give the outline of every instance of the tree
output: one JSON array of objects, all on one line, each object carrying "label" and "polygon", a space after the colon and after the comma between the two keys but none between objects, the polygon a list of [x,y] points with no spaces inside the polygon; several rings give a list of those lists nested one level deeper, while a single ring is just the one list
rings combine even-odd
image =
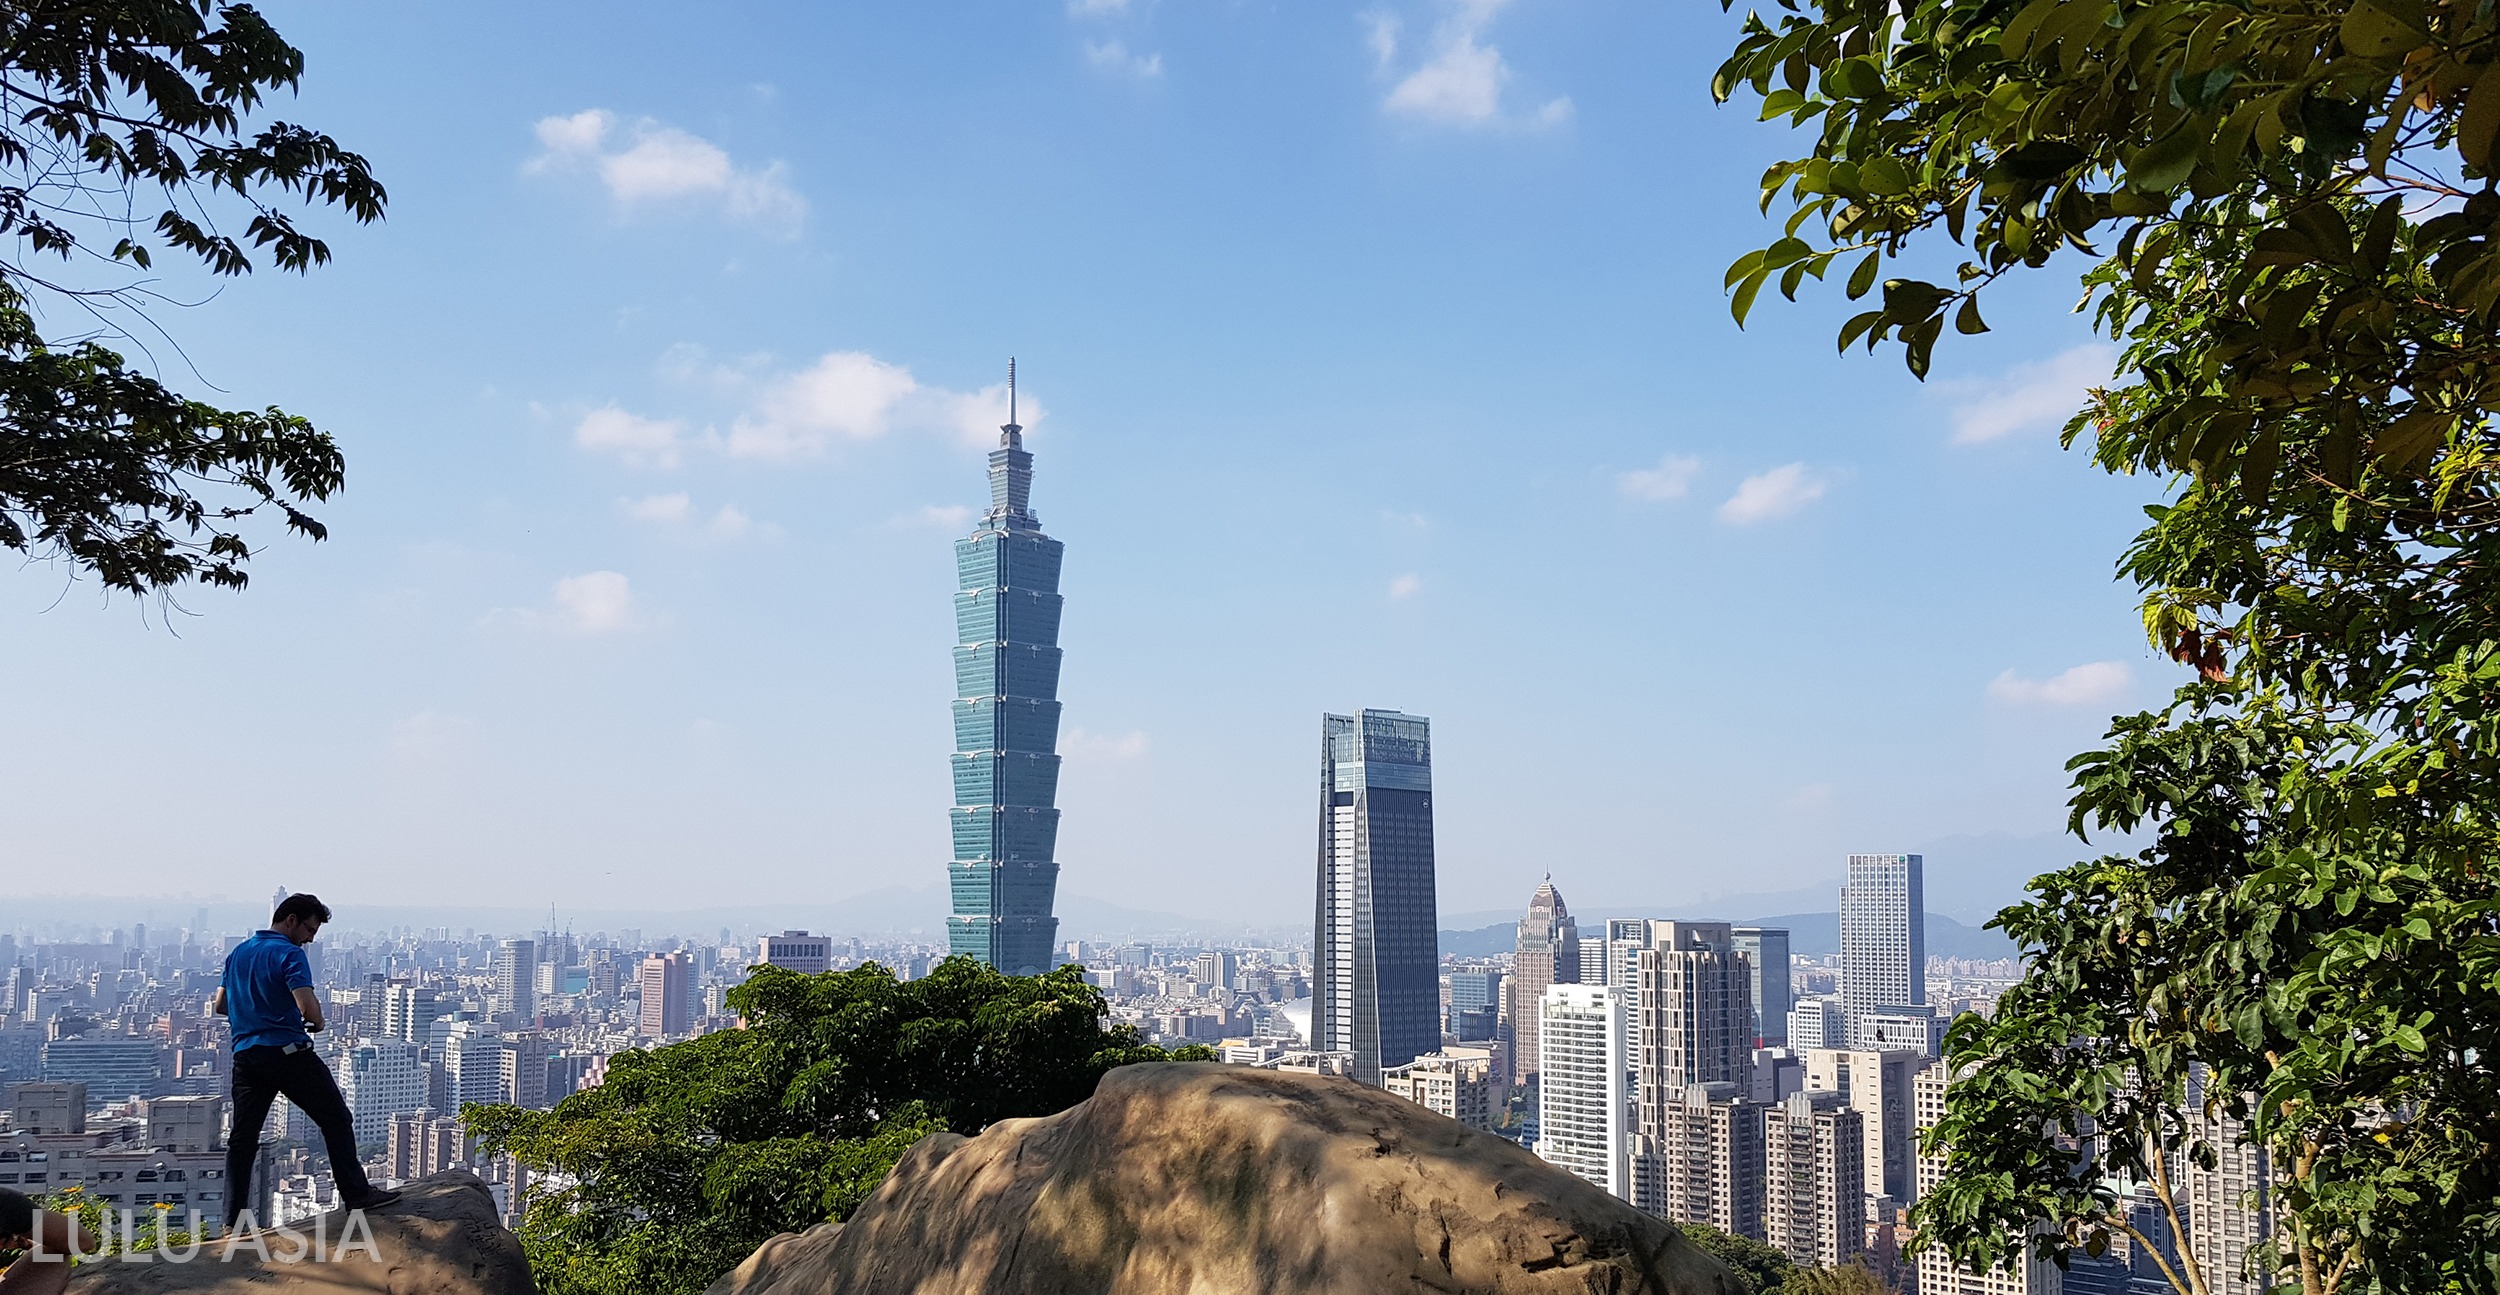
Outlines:
[{"label": "tree", "polygon": [[[344,461],[331,437],[282,409],[226,410],[180,396],[97,340],[151,327],[149,272],[159,251],[186,253],[218,277],[249,273],[256,254],[297,273],[329,260],[328,244],[299,228],[281,202],[341,208],[358,223],[379,220],[387,197],[363,158],[309,128],[276,121],[245,134],[266,93],[298,85],[305,61],[251,6],[202,0],[23,0],[0,9],[0,414],[0,548],[56,559],[129,593],[166,592],[191,580],[240,589],[251,553],[240,520],[266,510],[282,515],[287,529],[320,540],[327,531],[302,509],[341,487]],[[93,321],[87,333],[47,337],[37,321],[46,307]],[[239,233],[220,228],[220,215],[242,218]]]},{"label": "tree", "polygon": [[[2039,1244],[2058,1259],[2134,1228],[2117,1187],[2145,1182],[2160,1200],[2182,1295],[2204,1295],[2213,1281],[2176,1242],[2189,1228],[2172,1195],[2183,1166],[2242,1136],[2267,1150],[2280,1180],[2278,1277],[2304,1289],[2500,1290],[2500,1105],[2487,1050],[2500,1033],[2500,824],[2500,511],[2491,410],[2500,399],[2500,156],[2500,21],[2487,3],[2305,0],[1786,0],[1773,22],[1751,16],[1713,87],[1812,132],[1809,150],[1766,171],[1762,200],[1791,208],[1784,237],[1732,265],[1727,281],[1739,322],[1773,279],[1786,296],[1842,265],[1849,298],[1880,294],[1840,328],[1840,346],[1894,344],[1921,377],[1950,317],[1958,334],[1985,332],[1978,298],[2001,277],[2079,260],[2090,318],[2122,346],[2121,373],[2066,428],[2101,468],[2163,483],[2119,569],[2140,586],[2150,641],[2194,672],[2165,711],[2119,719],[2103,749],[2076,758],[2073,830],[2155,828],[2154,846],[2042,876],[1995,924],[2026,945],[2028,972],[1991,1020],[1958,1021],[1946,1044],[1958,1077],[1932,1145],[1950,1148],[1944,1183],[1915,1209],[1920,1239],[1984,1266],[2046,1219]],[[1931,263],[1946,239],[1966,249],[1949,277],[1886,277],[1886,264]]]},{"label": "tree", "polygon": [[1033,977],[1009,977],[967,958],[949,958],[921,980],[900,981],[880,966],[807,977],[767,965],[729,995],[746,1028],[612,1057],[604,1083],[565,1099],[552,1112],[470,1104],[462,1116],[486,1153],[511,1155],[540,1176],[519,1232],[541,1289],[551,1295],[650,1295],[698,1292],[770,1237],[850,1215],[919,1138],[945,1129],[971,1136],[998,1119],[1052,1114],[1086,1100],[1104,1072],[1129,1063],[1212,1057],[1203,1047],[1171,1053],[1145,1043],[1129,1025],[1104,1026],[1105,1001],[1072,967]]},{"label": "tree", "polygon": [[1676,1226],[1688,1239],[1739,1276],[1754,1295],[1768,1295],[1783,1290],[1801,1271],[1782,1251],[1761,1241],[1723,1231],[1707,1224],[1680,1222]]}]

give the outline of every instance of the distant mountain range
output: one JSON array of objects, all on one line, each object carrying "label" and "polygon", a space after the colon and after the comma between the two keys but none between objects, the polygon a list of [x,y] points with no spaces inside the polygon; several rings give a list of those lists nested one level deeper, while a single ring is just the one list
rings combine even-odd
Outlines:
[{"label": "distant mountain range", "polygon": [[[1932,911],[1927,914],[1927,951],[1931,956],[1978,959],[2010,958],[2017,955],[2013,942],[1998,932],[1968,925]],[[1834,911],[1789,914],[1741,919],[1740,924],[1789,929],[1791,955],[1817,957],[1839,953],[1838,914]],[[1484,957],[1514,950],[1518,925],[1513,921],[1464,930],[1441,930],[1440,949],[1445,956]],[[1579,918],[1583,940],[1603,930],[1603,919]],[[1693,917],[1689,914],[1642,913],[1608,915],[1619,917]]]}]

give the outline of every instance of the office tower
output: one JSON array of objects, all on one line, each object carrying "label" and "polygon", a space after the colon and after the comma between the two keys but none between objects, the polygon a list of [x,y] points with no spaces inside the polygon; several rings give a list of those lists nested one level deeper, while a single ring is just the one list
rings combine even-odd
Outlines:
[{"label": "office tower", "polygon": [[347,1052],[337,1069],[340,1088],[353,1117],[356,1141],[360,1146],[386,1143],[391,1117],[423,1108],[427,1098],[427,1074],[417,1045],[399,1037],[362,1040]]},{"label": "office tower", "polygon": [[447,1096],[452,1110],[469,1103],[499,1104],[508,1101],[503,1068],[504,1041],[500,1027],[489,1020],[464,1020],[451,1022],[438,1056],[447,1069]]},{"label": "office tower", "polygon": [[787,930],[777,935],[767,935],[759,938],[757,964],[783,968],[801,974],[819,974],[831,970],[832,940],[830,936],[819,936],[796,930]]},{"label": "office tower", "polygon": [[494,960],[494,993],[489,1013],[526,1020],[536,1015],[537,945],[529,939],[507,939],[500,942]]},{"label": "office tower", "polygon": [[423,1044],[429,1040],[433,1024],[451,1009],[441,1001],[437,990],[405,982],[393,982],[385,991],[382,1034]]},{"label": "office tower", "polygon": [[1813,1048],[1844,1046],[1848,1043],[1848,1016],[1840,1001],[1836,998],[1804,997],[1795,1000],[1790,1011],[1787,1031],[1790,1049],[1800,1051]]},{"label": "office tower", "polygon": [[553,1040],[537,1030],[505,1036],[499,1060],[499,1080],[505,1102],[528,1109],[543,1109],[549,1106],[549,1061],[555,1051]]},{"label": "office tower", "polygon": [[1636,1023],[1644,1133],[1654,1129],[1653,1108],[1681,1102],[1686,1089],[1694,1084],[1741,1083],[1749,1079],[1753,1032],[1749,965],[1734,951],[1730,925],[1719,922],[1661,921],[1650,924],[1652,944],[1637,957],[1641,1011]]},{"label": "office tower", "polygon": [[[2032,1253],[2028,1246],[1985,1273],[1956,1264],[1940,1247],[1929,1247],[1918,1254],[1916,1285],[1919,1295],[2059,1295],[2065,1284],[2055,1263]],[[1914,1126],[1922,1134],[1939,1123],[1944,1115],[1947,1075],[1941,1064],[1921,1069],[1912,1080]],[[1916,1159],[1916,1193],[1922,1196],[1934,1188],[1944,1171],[1944,1157],[1939,1148],[1938,1154],[1919,1154]],[[2083,1269],[2089,1257],[2079,1250],[2074,1253],[2074,1269]],[[2160,1235],[2162,1229],[2154,1228],[2147,1235]]]},{"label": "office tower", "polygon": [[1504,977],[1499,969],[1471,969],[1452,971],[1446,978],[1449,990],[1446,1032],[1462,1042],[1488,1042],[1497,1039]]},{"label": "office tower", "polygon": [[1532,1083],[1540,1068],[1539,1012],[1545,991],[1550,985],[1576,983],[1580,980],[1580,942],[1576,923],[1549,876],[1537,889],[1519,926],[1509,990],[1512,1072],[1518,1084]]},{"label": "office tower", "polygon": [[1706,1224],[1732,1234],[1761,1239],[1762,1223],[1765,1104],[1750,1099],[1736,1083],[1693,1084],[1660,1105],[1655,1130],[1644,1130],[1635,1167],[1637,1205],[1649,1212],[1679,1222]]},{"label": "office tower", "polygon": [[1638,1025],[1641,1015],[1639,955],[1652,944],[1655,923],[1648,919],[1609,919],[1604,923],[1603,938],[1595,947],[1599,956],[1592,960],[1590,943],[1583,941],[1581,982],[1604,984],[1622,991],[1628,1019]]},{"label": "office tower", "polygon": [[2195,1134],[2211,1146],[2216,1161],[2210,1168],[2197,1164],[2194,1157],[2180,1157],[2184,1189],[2180,1196],[2189,1218],[2188,1252],[2203,1274],[2209,1295],[2260,1295],[2273,1275],[2262,1267],[2263,1253],[2270,1249],[2273,1179],[2267,1150],[2250,1139],[2249,1125],[2222,1109],[2222,1095],[2210,1091],[2207,1069],[2200,1064],[2192,1066],[2185,1094],[2187,1113]]},{"label": "office tower", "polygon": [[648,955],[641,962],[637,979],[641,995],[638,1031],[645,1037],[668,1037],[683,1034],[692,1026],[692,963],[682,951],[664,955]]},{"label": "office tower", "polygon": [[1926,1006],[1922,856],[1910,854],[1849,855],[1848,879],[1841,889],[1839,920],[1843,969],[1839,995],[1850,1022],[1854,1046],[1857,1018],[1862,1014]]},{"label": "office tower", "polygon": [[1029,505],[1033,465],[1015,418],[1011,361],[1011,414],[989,462],[991,506],[970,536],[955,542],[960,591],[954,596],[960,644],[953,650],[958,696],[953,705],[956,746],[953,769],[950,954],[970,956],[1012,975],[1040,974],[1055,965],[1056,810],[1059,630],[1062,602],[1059,584],[1063,545],[1044,534]]},{"label": "office tower", "polygon": [[1238,971],[1238,957],[1234,952],[1227,950],[1206,950],[1197,956],[1192,963],[1192,979],[1201,986],[1229,989],[1235,987]]},{"label": "office tower", "polygon": [[1620,994],[1605,986],[1562,983],[1547,986],[1537,1008],[1542,1070],[1538,1088],[1540,1136],[1536,1154],[1624,1200],[1632,1200],[1630,1177],[1631,1124],[1629,1031]]},{"label": "office tower", "polygon": [[1785,928],[1738,926],[1732,929],[1734,948],[1751,963],[1750,987],[1755,1019],[1756,1046],[1787,1046],[1787,1023],[1792,1002],[1789,933]]},{"label": "office tower", "polygon": [[1865,1248],[1866,1200],[1862,1162],[1863,1134],[1861,1117],[1834,1092],[1802,1091],[1765,1110],[1763,1239],[1802,1266],[1835,1267],[1857,1257]]},{"label": "office tower", "polygon": [[1914,1078],[1929,1067],[1929,1057],[1918,1051],[1815,1048],[1803,1052],[1806,1090],[1834,1092],[1861,1115],[1864,1140],[1861,1163],[1868,1197],[1888,1196],[1901,1205],[1912,1204],[1918,1193]]},{"label": "office tower", "polygon": [[1382,1068],[1400,1065],[1439,1047],[1438,956],[1429,721],[1397,712],[1366,709],[1357,716],[1323,716],[1313,998],[1313,1048],[1352,1053],[1354,1078],[1377,1087]]}]

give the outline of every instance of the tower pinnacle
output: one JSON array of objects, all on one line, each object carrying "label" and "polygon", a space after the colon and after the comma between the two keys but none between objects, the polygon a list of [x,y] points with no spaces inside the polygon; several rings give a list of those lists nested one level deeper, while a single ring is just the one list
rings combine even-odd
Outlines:
[{"label": "tower pinnacle", "polygon": [[1002,425],[1002,447],[1020,448],[1020,425],[1017,418],[1016,387],[1016,360],[1011,355],[1009,370],[1010,419],[1007,424]]}]

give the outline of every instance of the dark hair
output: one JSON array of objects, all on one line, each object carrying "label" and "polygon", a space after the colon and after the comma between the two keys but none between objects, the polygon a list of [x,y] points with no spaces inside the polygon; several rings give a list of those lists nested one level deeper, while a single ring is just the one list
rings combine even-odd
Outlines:
[{"label": "dark hair", "polygon": [[273,915],[272,924],[291,918],[300,918],[326,924],[332,918],[331,910],[314,895],[307,893],[291,894],[278,904]]}]

